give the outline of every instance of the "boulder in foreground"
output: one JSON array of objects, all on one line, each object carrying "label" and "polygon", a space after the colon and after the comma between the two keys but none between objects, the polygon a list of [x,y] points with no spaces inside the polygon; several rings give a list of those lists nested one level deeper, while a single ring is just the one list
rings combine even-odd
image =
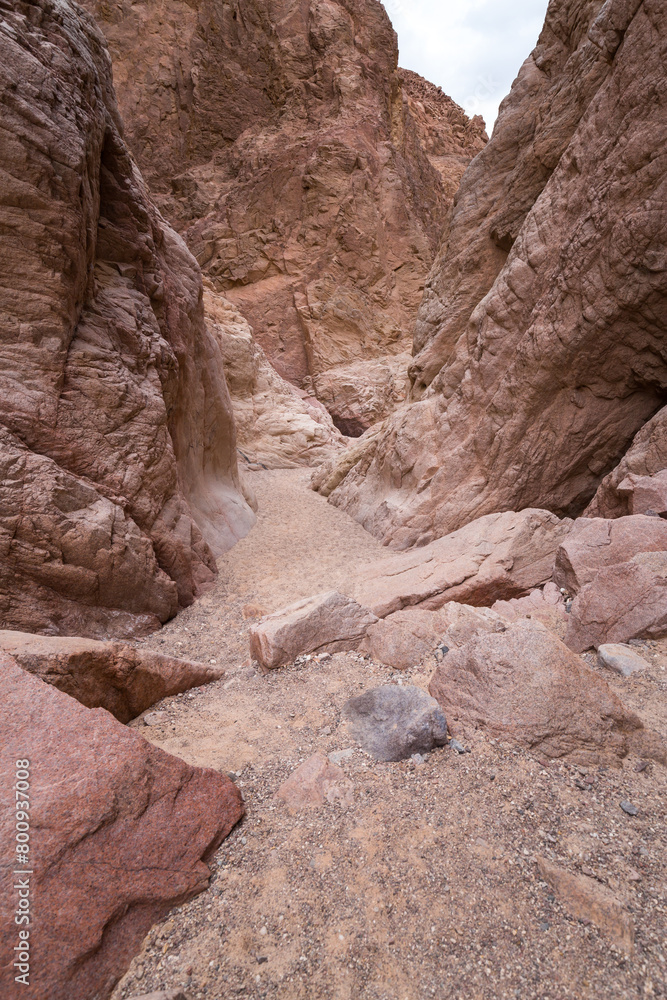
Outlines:
[{"label": "boulder in foreground", "polygon": [[[1,799],[0,836],[3,858],[11,863],[16,842],[14,789],[17,760],[29,759],[31,894],[34,917],[30,925],[31,995],[56,1000],[104,1000],[128,966],[150,927],[175,905],[181,904],[208,886],[209,872],[205,862],[245,812],[240,793],[228,778],[211,770],[193,767],[155,747],[99,709],[89,709],[21,668],[0,652],[0,725],[3,735],[0,751]],[[13,919],[17,903],[12,869],[5,867],[0,898],[0,941],[3,956],[11,956],[17,929]],[[15,983],[10,957],[0,971],[2,996],[13,1000],[29,992]]]},{"label": "boulder in foreground", "polygon": [[626,709],[601,678],[590,669],[541,623],[521,619],[501,633],[479,633],[464,646],[448,653],[433,675],[428,689],[444,710],[454,734],[479,728],[496,738],[511,740],[551,758],[568,758],[583,762],[614,762],[628,754],[633,736],[644,727],[641,719]]},{"label": "boulder in foreground", "polygon": [[364,571],[355,590],[356,599],[382,618],[405,607],[418,605],[428,609],[435,609],[450,601],[479,605],[491,605],[496,601],[518,597],[548,581],[551,576],[557,549],[572,527],[571,519],[562,520],[547,510],[529,509],[524,511],[489,514],[446,536],[421,547],[374,564]]},{"label": "boulder in foreground", "polygon": [[667,635],[667,551],[659,552],[643,552],[626,562],[601,570],[590,583],[583,588],[574,600],[565,638],[567,645],[576,652],[610,643],[624,643],[634,638],[655,639]]},{"label": "boulder in foreground", "polygon": [[166,656],[147,650],[140,650],[126,644],[76,638],[44,636],[12,631],[0,631],[0,649],[12,657],[21,667],[74,698],[88,708],[104,708],[125,724],[165,697],[183,692],[224,677],[224,671],[205,664]]},{"label": "boulder in foreground", "polygon": [[367,630],[378,619],[366,608],[362,607],[353,600],[335,591],[331,591],[296,602],[261,619],[252,630],[250,643],[251,655],[264,669],[272,669],[292,662],[300,655],[318,652],[332,652],[357,649]]},{"label": "boulder in foreground", "polygon": [[367,753],[379,761],[398,761],[409,757],[416,753],[424,754],[447,743],[447,722],[437,702],[424,691],[416,686],[399,686],[387,685],[372,689],[347,701],[343,708],[343,716],[351,735]]}]

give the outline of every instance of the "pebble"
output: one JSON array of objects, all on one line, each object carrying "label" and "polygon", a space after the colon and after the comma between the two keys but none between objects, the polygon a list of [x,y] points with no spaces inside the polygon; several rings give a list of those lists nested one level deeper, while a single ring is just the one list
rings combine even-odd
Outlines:
[{"label": "pebble", "polygon": [[332,752],[327,755],[331,763],[338,765],[341,761],[350,757],[354,754],[354,748],[348,748],[346,749]]},{"label": "pebble", "polygon": [[618,643],[602,644],[598,649],[598,655],[602,664],[622,676],[629,677],[634,673],[649,668],[650,664],[629,645]]},{"label": "pebble", "polygon": [[147,714],[143,718],[143,724],[149,726],[158,725],[167,722],[169,717],[167,713],[158,711]]},{"label": "pebble", "polygon": [[630,802],[626,800],[621,800],[620,805],[621,809],[627,814],[631,816],[637,816],[639,811],[635,805]]},{"label": "pebble", "polygon": [[414,753],[416,754],[412,754],[411,759],[416,765],[423,765],[426,761],[426,757],[419,753]]},{"label": "pebble", "polygon": [[470,750],[466,749],[457,739],[451,738],[448,745],[450,749],[454,750],[460,754],[470,753]]}]

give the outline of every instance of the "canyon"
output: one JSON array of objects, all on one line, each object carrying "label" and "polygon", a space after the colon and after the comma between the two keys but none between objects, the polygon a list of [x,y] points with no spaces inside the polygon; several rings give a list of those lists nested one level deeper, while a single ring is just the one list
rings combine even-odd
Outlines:
[{"label": "canyon", "polygon": [[419,1000],[438,995],[468,1000],[636,1000],[664,996],[667,751],[667,204],[666,13],[660,0],[549,0],[543,31],[503,103],[491,135],[438,87],[399,65],[398,38],[379,0],[0,0],[0,650],[3,883],[0,970],[3,997],[24,996],[13,966],[15,892],[30,922],[21,957],[39,1000],[213,1000],[242,995],[264,1000]]}]

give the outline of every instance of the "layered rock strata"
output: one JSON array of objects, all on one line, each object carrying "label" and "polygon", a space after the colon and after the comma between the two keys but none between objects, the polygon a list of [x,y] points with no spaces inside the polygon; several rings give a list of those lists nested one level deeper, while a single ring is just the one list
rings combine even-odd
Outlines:
[{"label": "layered rock strata", "polygon": [[486,141],[482,119],[471,120],[442,92],[414,74],[397,70],[397,40],[385,11],[375,0],[314,0],[286,6],[279,0],[250,0],[242,5],[228,0],[153,0],[140,4],[86,0],[108,39],[114,63],[115,80],[130,145],[165,214],[180,231],[217,290],[226,294],[251,324],[258,341],[279,374],[296,384],[335,365],[407,350],[414,318],[460,175]]},{"label": "layered rock strata", "polygon": [[667,25],[661,0],[613,0],[584,3],[551,0],[540,39],[503,103],[491,141],[469,167],[461,183],[448,234],[428,282],[417,322],[411,371],[414,402],[390,419],[330,498],[387,543],[399,548],[426,543],[488,512],[532,506],[572,515],[584,509],[604,475],[614,468],[638,431],[664,404],[667,387],[667,292],[666,243],[667,168],[661,152],[667,138],[667,113],[664,83]]},{"label": "layered rock strata", "polygon": [[2,199],[0,206],[0,328],[0,624],[20,630],[100,637],[130,635],[156,627],[192,600],[216,575],[215,558],[249,530],[254,517],[239,491],[233,421],[218,345],[205,329],[200,271],[188,250],[155,209],[126,146],[112,88],[110,63],[103,37],[87,14],[70,2],[0,2],[0,87]]}]

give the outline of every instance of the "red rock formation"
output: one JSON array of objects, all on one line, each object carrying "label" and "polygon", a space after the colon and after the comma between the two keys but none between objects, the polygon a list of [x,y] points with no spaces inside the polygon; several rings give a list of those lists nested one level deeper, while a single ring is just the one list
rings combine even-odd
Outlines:
[{"label": "red rock formation", "polygon": [[201,275],[187,248],[154,208],[125,145],[111,83],[111,69],[103,38],[87,15],[67,2],[3,2],[0,26],[0,110],[3,125],[0,266],[0,352],[0,622],[5,628],[91,636],[127,635],[155,627],[191,601],[216,574],[214,558],[248,530],[253,518],[238,489],[233,421],[219,351],[204,325]]},{"label": "red rock formation", "polygon": [[667,391],[666,166],[658,152],[667,142],[667,113],[664,81],[667,23],[662,0],[616,0],[585,2],[551,0],[541,37],[503,104],[491,141],[470,166],[462,182],[448,235],[427,285],[416,328],[413,374],[415,403],[395,414],[330,498],[396,548],[426,543],[486,513],[532,506],[568,514],[580,512],[641,427],[663,405]]},{"label": "red rock formation", "polygon": [[251,323],[258,341],[280,374],[297,383],[334,365],[406,350],[425,280],[442,232],[449,204],[465,166],[484,145],[483,121],[468,118],[451,100],[416,75],[397,70],[397,40],[383,7],[375,0],[302,0],[288,5],[279,0],[153,0],[140,4],[85,0],[106,34],[112,53],[116,85],[130,145],[164,212],[181,232],[218,291],[223,291]]},{"label": "red rock formation", "polygon": [[[205,862],[245,812],[240,794],[228,778],[212,770],[193,767],[155,747],[100,708],[91,710],[20,668],[0,652],[0,726],[3,736],[0,748],[1,803],[0,842],[4,862],[0,898],[0,994],[10,1000],[26,995],[52,1000],[105,1000],[128,966],[149,928],[171,909],[208,887],[209,872]],[[13,921],[18,899],[13,871],[16,843],[16,760],[29,759],[30,871],[30,988],[14,982],[13,953],[19,928]]]}]

